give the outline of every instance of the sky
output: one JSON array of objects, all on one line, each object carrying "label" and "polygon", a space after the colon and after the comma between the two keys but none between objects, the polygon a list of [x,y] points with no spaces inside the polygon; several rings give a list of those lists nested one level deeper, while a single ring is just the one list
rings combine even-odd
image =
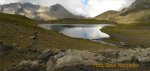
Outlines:
[{"label": "sky", "polygon": [[44,6],[50,6],[56,4],[61,4],[63,6],[72,13],[77,15],[81,15],[87,17],[94,17],[100,14],[109,10],[113,10],[118,11],[122,9],[131,5],[135,0],[0,0],[0,4],[7,4],[12,3],[19,2],[23,3],[28,2],[35,4],[41,5]]}]

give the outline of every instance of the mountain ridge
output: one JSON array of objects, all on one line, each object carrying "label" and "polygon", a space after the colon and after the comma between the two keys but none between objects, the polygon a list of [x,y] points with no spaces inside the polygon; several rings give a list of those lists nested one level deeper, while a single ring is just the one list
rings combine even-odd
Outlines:
[{"label": "mountain ridge", "polygon": [[124,10],[118,11],[108,11],[95,17],[95,19],[100,20],[107,20],[114,21],[118,23],[126,24],[137,23],[149,23],[150,21],[150,1],[148,0],[136,0],[132,5],[127,8],[122,9]]},{"label": "mountain ridge", "polygon": [[12,3],[8,4],[0,5],[0,13],[14,14],[23,15],[29,18],[39,20],[50,20],[66,18],[83,18],[82,16],[78,16],[71,13],[69,11],[59,4],[53,5],[50,7],[45,7],[38,5],[34,5],[30,3]]}]

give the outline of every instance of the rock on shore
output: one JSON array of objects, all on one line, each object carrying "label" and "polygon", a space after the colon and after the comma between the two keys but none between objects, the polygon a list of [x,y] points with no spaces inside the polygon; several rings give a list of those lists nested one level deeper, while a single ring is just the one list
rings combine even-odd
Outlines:
[{"label": "rock on shore", "polygon": [[[112,50],[106,49],[108,50],[102,50],[98,52],[92,52],[84,50],[77,50],[71,49],[64,51],[60,51],[56,52],[48,50],[44,51],[37,59],[38,60],[32,60],[23,61],[19,64],[14,67],[11,68],[6,70],[7,71],[42,71],[146,71],[150,70],[150,48],[143,49],[141,48],[134,48],[136,49],[118,50]],[[131,63],[129,64],[135,63],[136,65],[136,63],[140,65],[140,67],[136,68],[107,68],[109,69],[101,68],[97,68],[92,66],[96,64],[100,64],[102,63]]]}]

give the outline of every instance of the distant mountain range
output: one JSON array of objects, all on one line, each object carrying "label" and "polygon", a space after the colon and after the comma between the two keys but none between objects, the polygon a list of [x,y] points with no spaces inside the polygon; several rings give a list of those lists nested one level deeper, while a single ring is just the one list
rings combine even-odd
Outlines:
[{"label": "distant mountain range", "polygon": [[0,13],[14,14],[23,15],[29,18],[39,20],[49,20],[56,19],[71,18],[85,18],[82,16],[78,16],[71,13],[62,6],[59,4],[54,5],[49,7],[45,7],[38,5],[34,5],[30,3],[22,3],[24,4],[20,3],[12,3],[8,4],[0,5]]},{"label": "distant mountain range", "polygon": [[150,0],[136,0],[132,5],[127,8],[125,8],[121,11],[113,11],[111,10],[99,15],[96,17],[95,18],[95,19],[100,20],[105,20],[114,21],[118,23],[130,24],[131,23],[149,23],[150,21]]},{"label": "distant mountain range", "polygon": [[[39,20],[45,20],[45,21],[57,19],[71,18],[75,18],[79,19],[80,18],[85,18],[82,16],[75,15],[69,12],[69,11],[59,4],[54,5],[49,7],[45,7],[38,5],[34,5],[30,3],[12,3],[8,4],[0,5],[0,13],[14,14],[23,15],[29,18]],[[149,23],[150,21],[150,0],[136,0],[132,5],[127,8],[122,9],[124,10],[119,11],[115,11],[111,10],[103,13],[95,17],[94,19],[99,20],[113,21],[119,23],[127,24],[134,23]]]}]

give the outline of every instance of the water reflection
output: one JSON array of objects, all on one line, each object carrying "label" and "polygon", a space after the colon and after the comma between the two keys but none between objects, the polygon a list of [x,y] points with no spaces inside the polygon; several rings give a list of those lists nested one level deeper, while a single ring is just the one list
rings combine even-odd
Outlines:
[{"label": "water reflection", "polygon": [[64,34],[64,35],[76,38],[81,38],[93,40],[94,39],[108,38],[111,37],[107,34],[100,31],[100,29],[106,26],[110,26],[107,24],[70,24],[72,25],[66,24],[43,24],[38,26],[40,26],[40,27],[50,30],[54,30]]}]

